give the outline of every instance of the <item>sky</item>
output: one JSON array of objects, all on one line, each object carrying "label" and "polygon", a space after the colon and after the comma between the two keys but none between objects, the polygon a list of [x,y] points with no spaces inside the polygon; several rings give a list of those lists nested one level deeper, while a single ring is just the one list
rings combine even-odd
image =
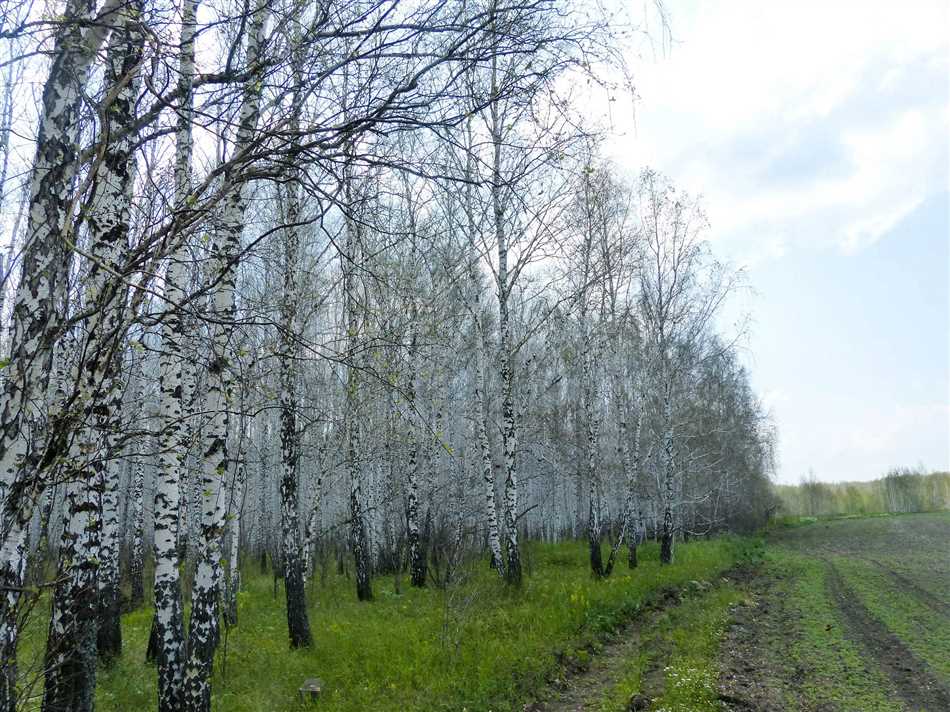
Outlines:
[{"label": "sky", "polygon": [[638,98],[635,111],[612,110],[617,135],[608,148],[615,161],[630,169],[650,164],[689,192],[701,194],[711,225],[708,237],[717,255],[744,269],[747,287],[735,296],[725,317],[727,330],[746,311],[752,319],[741,349],[754,385],[777,424],[779,435],[776,482],[796,483],[810,470],[824,481],[871,480],[898,465],[950,470],[950,81],[950,2],[854,2],[668,1],[672,42],[653,42],[632,63]]}]

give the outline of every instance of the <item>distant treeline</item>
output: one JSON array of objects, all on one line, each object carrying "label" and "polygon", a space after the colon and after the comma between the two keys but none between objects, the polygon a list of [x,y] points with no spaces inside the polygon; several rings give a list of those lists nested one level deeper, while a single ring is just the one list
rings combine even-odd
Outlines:
[{"label": "distant treeline", "polygon": [[950,472],[935,472],[927,474],[922,471],[909,468],[898,468],[889,472],[882,478],[865,482],[826,483],[815,480],[813,475],[806,478],[798,485],[776,485],[783,513],[801,516],[923,512],[950,509]]}]

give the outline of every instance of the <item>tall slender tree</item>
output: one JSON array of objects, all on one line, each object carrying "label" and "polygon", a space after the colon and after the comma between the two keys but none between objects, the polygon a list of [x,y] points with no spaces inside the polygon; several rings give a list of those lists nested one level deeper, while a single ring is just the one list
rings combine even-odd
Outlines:
[{"label": "tall slender tree", "polygon": [[[281,514],[281,553],[285,586],[287,619],[290,644],[293,648],[312,646],[312,640],[307,613],[298,511],[299,487],[300,437],[297,424],[298,392],[299,335],[302,326],[299,317],[299,264],[301,257],[301,189],[298,169],[291,166],[286,187],[286,226],[283,241],[283,279],[280,314],[279,357],[281,475],[280,484]],[[303,99],[302,57],[298,55],[293,62],[294,88],[291,101],[289,131],[299,133]]]},{"label": "tall slender tree", "polygon": [[[168,258],[164,282],[165,313],[161,327],[159,429],[159,467],[154,497],[153,528],[155,566],[154,577],[155,612],[153,628],[158,676],[158,712],[174,712],[181,709],[186,651],[179,560],[179,513],[182,503],[182,479],[186,455],[189,444],[184,421],[188,404],[184,388],[184,370],[191,367],[184,354],[185,320],[182,309],[186,294],[188,252],[186,243],[179,237]],[[185,0],[182,9],[177,88],[180,96],[176,119],[173,205],[176,215],[188,211],[192,193],[192,173],[196,16],[199,0]]]},{"label": "tall slender tree", "polygon": [[210,680],[215,650],[219,641],[218,604],[222,572],[220,563],[226,507],[223,483],[229,469],[227,447],[230,405],[234,399],[232,338],[236,309],[236,278],[247,205],[247,188],[242,174],[244,167],[242,159],[253,147],[261,108],[264,29],[269,12],[269,4],[264,0],[256,0],[248,19],[245,61],[248,77],[243,86],[231,161],[223,179],[229,188],[222,207],[221,228],[215,231],[211,246],[212,273],[216,278],[209,305],[215,319],[211,327],[211,357],[205,388],[205,407],[208,417],[203,429],[201,506],[196,570],[188,635],[188,659],[185,667],[183,709],[189,712],[208,712],[211,704]]},{"label": "tall slender tree", "polygon": [[[58,26],[52,52],[53,62],[44,86],[34,162],[31,170],[25,239],[21,259],[22,275],[13,301],[9,359],[4,371],[2,411],[0,421],[0,615],[0,711],[11,712],[16,709],[16,646],[19,633],[17,613],[27,560],[26,533],[36,500],[45,486],[45,471],[52,465],[39,448],[30,446],[30,429],[42,426],[41,397],[48,383],[46,367],[52,356],[59,327],[55,305],[56,291],[67,275],[59,246],[63,231],[72,228],[70,190],[77,168],[76,148],[79,125],[79,97],[97,52],[107,36],[119,0],[108,0],[100,10],[81,0],[71,0],[66,7]],[[47,454],[63,450],[59,442]],[[56,435],[58,426],[49,430]]]}]

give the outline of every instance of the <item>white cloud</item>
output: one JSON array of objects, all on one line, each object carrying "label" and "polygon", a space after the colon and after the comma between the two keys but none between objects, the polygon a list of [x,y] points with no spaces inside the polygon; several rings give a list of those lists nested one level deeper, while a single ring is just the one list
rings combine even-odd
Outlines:
[{"label": "white cloud", "polygon": [[[624,166],[651,164],[690,192],[703,193],[717,253],[749,268],[750,281],[762,290],[753,309],[770,321],[750,337],[753,376],[779,425],[780,479],[793,482],[811,466],[824,479],[866,479],[880,475],[887,467],[923,461],[931,467],[950,467],[950,410],[914,388],[908,373],[920,372],[930,385],[946,383],[946,365],[914,370],[946,346],[933,338],[935,326],[920,315],[935,313],[909,289],[894,297],[910,308],[904,321],[920,322],[919,337],[899,369],[889,364],[873,335],[885,342],[899,330],[878,315],[855,309],[840,312],[834,300],[849,292],[860,303],[882,284],[858,274],[872,268],[874,252],[867,249],[934,196],[948,191],[950,144],[950,6],[945,1],[904,3],[837,0],[833,2],[680,2],[670,0],[675,43],[668,56],[641,62],[636,78],[639,97],[636,119],[614,115],[622,136],[612,144],[616,161]],[[853,265],[846,289],[836,290],[820,275],[834,260],[838,266]],[[772,285],[765,276],[793,268],[796,277]],[[861,330],[854,325],[874,320],[874,329]],[[825,319],[812,319],[807,310],[821,310]]]},{"label": "white cloud", "polygon": [[899,7],[891,3],[766,3],[754,2],[672,4],[674,45],[668,57],[643,64],[637,78],[640,102],[636,129],[620,120],[627,133],[613,144],[618,160],[656,166],[688,190],[703,193],[716,240],[729,257],[751,262],[780,257],[795,246],[823,247],[853,253],[872,244],[931,194],[946,189],[948,140],[948,9],[943,3],[913,3]]}]

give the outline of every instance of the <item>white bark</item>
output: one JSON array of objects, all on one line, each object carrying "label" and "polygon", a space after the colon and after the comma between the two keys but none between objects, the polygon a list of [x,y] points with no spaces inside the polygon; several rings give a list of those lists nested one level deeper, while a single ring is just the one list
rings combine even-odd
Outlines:
[{"label": "white bark", "polygon": [[[184,318],[180,308],[187,284],[187,249],[181,240],[168,259],[164,284],[166,311],[162,325],[162,350],[160,354],[160,452],[153,513],[153,532],[155,563],[154,582],[155,609],[154,628],[158,674],[158,712],[177,712],[181,709],[184,674],[185,639],[181,594],[179,550],[179,513],[182,502],[182,477],[188,442],[184,421],[187,402],[183,392],[184,382],[183,371],[190,367],[183,354]],[[181,96],[178,111],[174,175],[175,183],[174,209],[178,212],[186,210],[191,189],[193,93],[192,89],[195,70],[194,43],[198,0],[185,0],[182,10],[178,86]]]},{"label": "white bark", "polygon": [[[129,558],[129,574],[131,581],[131,602],[133,609],[141,606],[144,601],[144,562],[145,558],[144,543],[144,509],[145,455],[147,450],[148,438],[144,436],[139,439],[131,476],[129,496],[130,502],[129,523],[130,535]],[[144,402],[144,395],[140,389],[139,394],[139,401]]]},{"label": "white bark", "polygon": [[77,110],[80,94],[96,53],[108,33],[109,22],[87,22],[95,18],[111,16],[120,0],[108,0],[100,12],[91,11],[82,0],[72,0],[65,9],[64,22],[53,49],[53,62],[43,93],[36,153],[31,171],[26,234],[21,260],[22,276],[13,301],[9,359],[4,371],[2,408],[0,412],[0,587],[0,659],[0,712],[12,712],[16,706],[16,643],[19,633],[15,614],[26,566],[26,532],[38,496],[42,493],[48,462],[41,459],[37,448],[29,448],[30,429],[42,420],[40,405],[47,381],[46,369],[56,341],[57,320],[54,301],[57,286],[64,278],[58,245],[63,230],[72,226],[68,214],[70,185],[76,173]]},{"label": "white bark", "polygon": [[488,412],[484,392],[487,385],[486,361],[485,354],[487,348],[480,303],[480,283],[476,258],[476,223],[473,180],[474,176],[474,152],[471,117],[466,124],[466,160],[464,174],[466,184],[463,208],[465,213],[469,244],[469,278],[474,302],[470,311],[472,316],[475,356],[475,365],[472,379],[473,387],[473,419],[480,475],[484,486],[485,519],[492,567],[503,577],[505,569],[499,529],[496,496],[496,489],[491,450],[488,434]]},{"label": "white bark", "polygon": [[247,436],[246,427],[242,425],[239,438],[239,448],[229,500],[228,522],[229,532],[228,555],[228,570],[226,592],[226,604],[225,619],[229,625],[238,625],[238,594],[241,588],[240,561],[240,547],[242,520],[246,485],[246,448]]},{"label": "white bark", "polygon": [[483,391],[485,380],[484,355],[484,341],[481,331],[480,324],[476,323],[476,363],[473,381],[474,411],[474,420],[481,476],[485,489],[485,515],[487,524],[488,540],[492,566],[503,576],[505,570],[498,521],[496,498],[496,488],[490,444],[488,436],[487,421],[488,416]]},{"label": "white bark", "polygon": [[117,276],[128,246],[133,168],[131,137],[111,140],[132,123],[143,37],[137,28],[137,8],[128,5],[119,12],[107,54],[105,74],[106,94],[100,158],[93,170],[92,193],[88,210],[90,267],[85,278],[86,338],[74,376],[85,425],[72,442],[66,524],[47,646],[43,709],[92,709],[95,682],[95,656],[97,645],[104,660],[110,660],[121,651],[118,600],[118,481],[121,471],[115,459],[121,409],[118,352],[124,340],[125,283]]},{"label": "white bark", "polygon": [[[409,362],[409,371],[406,385],[407,403],[407,428],[406,439],[408,448],[406,506],[407,537],[409,549],[410,581],[413,586],[422,587],[426,584],[427,571],[419,520],[419,492],[420,466],[419,440],[417,423],[419,416],[416,395],[416,383],[418,351],[416,335],[414,329],[411,335],[408,358]],[[412,322],[416,322],[418,318],[418,310],[413,305],[412,312]]]},{"label": "white bark", "polygon": [[[283,276],[280,331],[279,384],[281,463],[280,495],[281,501],[281,549],[285,586],[287,622],[291,647],[310,647],[312,639],[307,615],[301,555],[298,509],[300,436],[297,426],[298,392],[297,363],[299,359],[298,341],[300,337],[301,325],[298,315],[299,295],[299,281],[301,198],[298,172],[291,169],[287,189],[287,226],[284,232]],[[299,130],[303,88],[302,69],[296,56],[294,65],[295,83],[290,130],[294,133]]]},{"label": "white bark", "polygon": [[511,331],[510,305],[511,287],[508,265],[509,257],[509,246],[503,195],[504,190],[502,168],[503,132],[498,99],[497,70],[497,58],[492,59],[492,101],[490,109],[490,128],[492,148],[492,173],[491,188],[492,216],[498,263],[496,276],[499,320],[499,357],[502,392],[502,436],[505,468],[504,513],[507,557],[505,569],[506,580],[513,585],[521,585],[522,573],[517,526],[518,484],[516,457],[518,446],[518,435],[514,402],[514,347]]},{"label": "white bark", "polygon": [[305,535],[303,551],[304,563],[302,568],[304,583],[308,581],[313,570],[313,559],[319,525],[322,489],[323,484],[322,455],[317,465],[318,473],[313,488],[311,503],[308,509],[308,514],[305,529]]},{"label": "white bark", "polygon": [[231,343],[236,306],[235,293],[238,257],[240,253],[247,201],[244,182],[237,174],[243,169],[240,159],[253,145],[260,113],[261,92],[260,63],[264,27],[268,13],[266,0],[257,0],[249,21],[245,61],[252,74],[244,86],[234,142],[232,169],[224,177],[230,189],[222,211],[222,227],[214,235],[211,247],[212,273],[219,277],[211,297],[211,310],[215,318],[211,328],[211,361],[207,375],[205,410],[208,415],[204,426],[202,452],[202,505],[196,571],[192,595],[192,610],[189,627],[189,654],[185,672],[183,708],[189,712],[206,712],[210,710],[211,696],[210,680],[214,656],[218,641],[218,593],[222,576],[220,561],[226,507],[223,484],[228,468],[227,443],[230,407],[233,400],[233,381]]},{"label": "white bark", "polygon": [[[60,544],[60,569],[63,573],[57,581],[48,631],[44,668],[46,675],[42,709],[51,712],[66,709],[81,712],[93,710],[95,692],[97,612],[96,582],[98,570],[97,558],[101,528],[98,514],[100,491],[95,484],[75,475],[67,487],[65,506],[65,522]],[[80,456],[78,448],[74,448],[74,456]]]}]

